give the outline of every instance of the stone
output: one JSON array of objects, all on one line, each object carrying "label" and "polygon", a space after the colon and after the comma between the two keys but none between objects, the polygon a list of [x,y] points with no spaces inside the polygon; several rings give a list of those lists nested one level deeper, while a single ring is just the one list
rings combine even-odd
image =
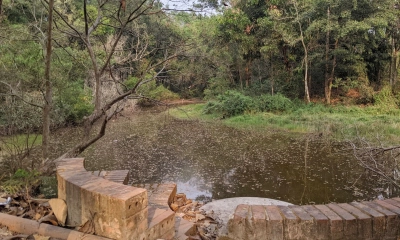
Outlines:
[{"label": "stone", "polygon": [[314,218],[314,223],[313,236],[317,239],[322,239],[330,234],[330,226],[328,217],[326,216],[314,206],[310,205],[306,205],[301,207],[303,209]]},{"label": "stone", "polygon": [[374,239],[383,239],[385,235],[385,227],[386,223],[385,222],[386,216],[372,208],[367,205],[357,202],[352,202],[351,205],[361,210],[366,213],[367,213],[373,217],[372,224],[372,234]]},{"label": "stone", "polygon": [[336,213],[326,206],[324,205],[316,205],[315,208],[316,208],[322,212],[328,218],[330,222],[330,233],[331,239],[336,240],[343,239],[344,235],[343,230],[343,222],[342,218],[337,215]]},{"label": "stone", "polygon": [[266,211],[267,227],[267,235],[273,236],[273,239],[280,239],[278,240],[284,239],[284,224],[282,216],[280,210],[278,207],[279,206],[275,206],[271,205],[273,206],[266,206]]},{"label": "stone", "polygon": [[194,221],[198,222],[197,221],[205,219],[205,216],[202,214],[196,214],[195,217],[196,215],[196,220]]},{"label": "stone", "polygon": [[49,204],[54,213],[55,217],[56,217],[58,222],[61,226],[65,226],[65,224],[67,216],[67,206],[64,200],[62,199],[58,199],[51,199],[49,200]]},{"label": "stone", "polygon": [[170,206],[172,210],[176,212],[179,208],[179,205],[174,203],[173,202]]},{"label": "stone", "polygon": [[[362,203],[381,213],[385,215],[386,219],[385,220],[385,230],[384,237],[382,238],[389,239],[396,239],[397,234],[397,230],[399,227],[400,220],[397,214],[383,207],[375,202],[370,202],[364,201]],[[374,232],[374,236],[376,235]]]},{"label": "stone", "polygon": [[371,229],[372,224],[372,220],[371,216],[368,215],[362,211],[350,204],[346,203],[337,204],[339,205],[339,206],[347,211],[353,215],[356,216],[358,225],[358,237],[362,239],[371,239],[372,237],[372,227]]},{"label": "stone", "polygon": [[356,239],[357,237],[358,232],[357,225],[357,219],[347,211],[335,204],[328,204],[324,206],[328,207],[339,216],[343,219],[343,232],[344,238],[351,239]]},{"label": "stone", "polygon": [[267,234],[267,230],[266,211],[265,206],[261,205],[252,205],[250,206],[252,218],[250,219],[249,220],[249,225],[248,227],[253,234],[252,237],[259,240],[267,240],[268,235]]}]

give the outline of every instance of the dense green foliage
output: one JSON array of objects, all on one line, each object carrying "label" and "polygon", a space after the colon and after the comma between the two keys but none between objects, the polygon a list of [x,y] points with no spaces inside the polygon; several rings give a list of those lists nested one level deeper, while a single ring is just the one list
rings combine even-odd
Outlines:
[{"label": "dense green foliage", "polygon": [[[224,120],[224,124],[234,127],[255,130],[270,130],[274,131],[278,129],[294,132],[306,133],[326,138],[333,138],[340,141],[353,139],[358,136],[366,141],[370,140],[379,141],[385,145],[396,145],[400,140],[400,124],[398,120],[400,117],[400,111],[395,109],[389,110],[373,106],[362,108],[355,106],[328,106],[318,103],[305,104],[304,102],[297,101],[290,103],[292,107],[284,112],[249,112],[246,114],[234,116]],[[209,114],[205,110],[209,108],[208,104],[197,104],[181,107],[170,112],[173,116],[183,119],[201,119],[205,121],[221,119],[222,115],[219,113]]]},{"label": "dense green foliage", "polygon": [[255,98],[250,97],[243,94],[237,91],[231,91],[227,91],[223,94],[219,95],[214,101],[209,101],[205,107],[204,113],[215,113],[222,114],[223,117],[230,117],[247,113],[254,112],[279,112],[290,111],[294,105],[291,100],[281,94],[272,95],[266,94],[260,96]]},{"label": "dense green foliage", "polygon": [[[216,2],[204,1],[199,5],[216,8],[214,14],[205,15],[180,12],[170,12],[166,15],[144,15],[133,21],[122,35],[117,51],[111,58],[112,78],[123,86],[118,91],[130,89],[139,81],[150,78],[156,79],[147,87],[141,85],[139,92],[144,96],[158,100],[175,99],[179,97],[204,97],[211,101],[207,111],[218,111],[229,117],[251,111],[282,111],[292,108],[292,103],[288,99],[304,99],[308,93],[312,99],[325,99],[325,103],[376,104],[390,108],[397,108],[399,60],[399,5],[390,0],[378,1],[359,0],[355,1],[334,0],[302,1],[253,1],[241,0],[228,2],[229,7],[219,6]],[[8,116],[11,103],[21,106],[27,103],[43,104],[40,94],[43,90],[44,60],[44,47],[46,31],[46,9],[39,1],[27,2],[4,1],[1,23],[0,53],[2,90],[1,111]],[[93,111],[93,88],[90,57],[83,43],[72,34],[68,34],[66,22],[82,32],[85,27],[83,3],[73,1],[63,4],[55,3],[57,25],[54,35],[54,52],[51,74],[54,98],[52,123],[54,127],[69,122],[76,123]],[[104,49],[117,32],[112,27],[116,20],[113,15],[105,15],[93,33],[93,50],[100,65],[107,53]],[[165,58],[165,53],[173,46],[190,46],[187,50],[179,53],[165,64],[148,71],[151,64]],[[99,13],[95,3],[88,3],[86,11],[90,25]],[[31,124],[35,129],[40,127],[40,113],[32,107],[22,107],[33,116],[38,113],[37,121]],[[4,126],[11,125],[3,115],[0,122]],[[21,97],[10,100],[10,91]],[[160,8],[162,4],[155,4],[154,9]],[[104,9],[111,9],[112,4]],[[19,126],[27,125],[19,122]]]},{"label": "dense green foliage", "polygon": [[[376,120],[396,132],[394,118],[398,116],[400,93],[398,77],[400,70],[400,4],[389,0],[376,1],[362,0],[347,1],[343,0],[293,0],[253,1],[245,0],[225,1],[222,7],[217,1],[202,0],[200,5],[214,8],[212,14],[178,11],[162,11],[162,3],[146,1],[142,2],[127,0],[125,9],[121,9],[118,2],[108,1],[55,1],[50,79],[45,78],[46,67],[45,63],[49,13],[48,6],[41,0],[25,1],[3,0],[0,13],[0,131],[2,135],[28,134],[40,132],[44,124],[44,108],[50,104],[51,128],[80,123],[94,113],[120,110],[129,99],[136,99],[142,104],[186,98],[201,98],[208,101],[204,111],[213,116],[237,123],[254,116],[262,122],[291,129],[307,129],[312,125],[317,128],[332,120],[339,119],[350,124],[370,124]],[[101,109],[111,101],[114,105],[106,110]],[[332,123],[330,130],[343,128]],[[50,91],[51,101],[44,96]],[[350,114],[351,118],[340,119]]]}]

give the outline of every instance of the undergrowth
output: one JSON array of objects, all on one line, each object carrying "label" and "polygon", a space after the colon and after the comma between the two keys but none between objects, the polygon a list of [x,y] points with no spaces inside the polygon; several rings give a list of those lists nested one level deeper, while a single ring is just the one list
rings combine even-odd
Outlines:
[{"label": "undergrowth", "polygon": [[372,139],[382,139],[387,143],[397,143],[400,139],[400,110],[396,108],[385,108],[378,106],[329,106],[314,103],[308,104],[301,102],[292,102],[289,104],[284,104],[280,111],[276,108],[270,111],[250,110],[244,111],[240,114],[236,114],[228,117],[221,111],[210,111],[210,103],[184,106],[183,110],[188,109],[186,116],[179,114],[176,109],[169,112],[175,117],[208,120],[212,119],[221,121],[225,124],[233,127],[251,129],[257,129],[280,130],[301,133],[314,133],[339,140],[350,139],[361,136]]}]

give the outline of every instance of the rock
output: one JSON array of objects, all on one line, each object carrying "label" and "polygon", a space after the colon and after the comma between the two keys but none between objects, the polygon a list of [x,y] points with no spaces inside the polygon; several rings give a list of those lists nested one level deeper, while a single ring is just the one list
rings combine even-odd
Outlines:
[{"label": "rock", "polygon": [[185,205],[185,202],[183,198],[182,198],[178,199],[178,200],[174,202],[176,204],[180,207]]},{"label": "rock", "polygon": [[66,219],[67,215],[67,206],[64,200],[62,199],[50,199],[49,202],[50,206],[53,211],[55,216],[56,216],[57,220],[61,226],[64,226],[65,224]]},{"label": "rock", "polygon": [[205,219],[205,216],[201,214],[196,214],[196,222],[200,220]]},{"label": "rock", "polygon": [[189,236],[189,240],[203,240],[199,237],[201,236],[195,235],[193,236]]},{"label": "rock", "polygon": [[177,204],[173,203],[170,205],[170,207],[175,213],[179,208],[179,206]]}]

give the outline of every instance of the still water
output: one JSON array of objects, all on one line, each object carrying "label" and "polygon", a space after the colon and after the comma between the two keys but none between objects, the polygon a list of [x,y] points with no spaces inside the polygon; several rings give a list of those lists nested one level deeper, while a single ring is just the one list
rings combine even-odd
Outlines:
[{"label": "still water", "polygon": [[206,200],[234,197],[262,197],[282,200],[295,204],[319,204],[333,202],[347,202],[355,200],[371,200],[381,194],[386,197],[386,186],[366,175],[364,169],[360,168],[357,162],[343,144],[326,141],[317,134],[296,134],[285,132],[254,130],[240,130],[222,125],[218,120],[214,122],[205,122],[190,120],[176,120],[166,112],[138,111],[127,117],[120,117],[111,123],[105,137],[85,152],[87,170],[99,170],[130,169],[131,184],[174,182],[178,183],[178,192],[184,192],[190,199]]}]

